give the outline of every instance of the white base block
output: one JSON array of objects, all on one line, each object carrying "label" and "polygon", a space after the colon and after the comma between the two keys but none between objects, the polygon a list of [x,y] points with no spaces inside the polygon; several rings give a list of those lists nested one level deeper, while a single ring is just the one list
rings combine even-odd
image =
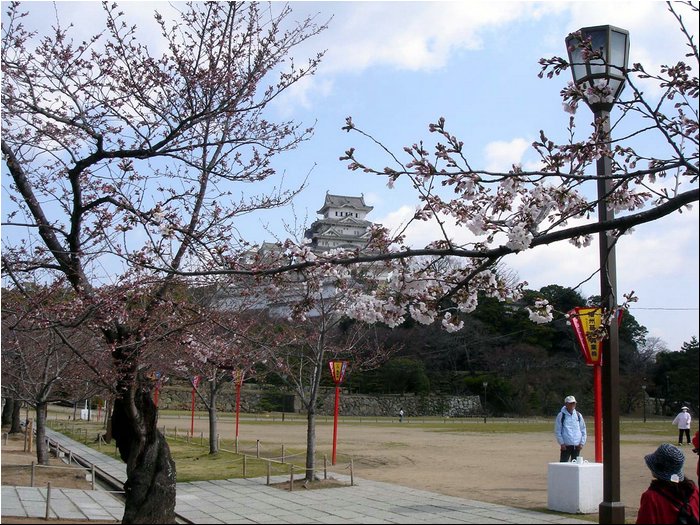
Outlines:
[{"label": "white base block", "polygon": [[598,513],[599,505],[603,500],[603,463],[571,463],[554,462],[548,464],[548,509],[568,513]]}]

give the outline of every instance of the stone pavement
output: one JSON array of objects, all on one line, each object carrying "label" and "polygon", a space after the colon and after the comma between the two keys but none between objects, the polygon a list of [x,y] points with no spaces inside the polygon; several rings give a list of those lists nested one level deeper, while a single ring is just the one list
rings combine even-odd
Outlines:
[{"label": "stone pavement", "polygon": [[[51,488],[51,492],[48,518],[72,519],[88,520],[120,520],[124,513],[124,504],[109,493],[101,490],[88,490]],[[2,517],[27,517],[42,520],[46,517],[47,488],[11,486],[3,485],[0,503]]]},{"label": "stone pavement", "polygon": [[[414,523],[418,524],[439,523],[585,524],[592,522],[573,518],[562,514],[538,512],[444,495],[382,482],[378,482],[354,477],[354,486],[349,486],[349,476],[332,473],[332,477],[348,483],[347,487],[327,489],[305,490],[297,483],[298,488],[292,491],[266,485],[267,478],[217,480],[177,484],[176,512],[184,522],[197,523],[261,524],[324,523]],[[121,519],[124,504],[107,492],[60,489],[52,489],[50,516],[68,519]],[[46,488],[14,487],[2,486],[1,516],[25,516],[43,518],[46,512]],[[121,480],[127,479],[124,464],[47,428],[47,434],[53,442],[58,441],[75,456],[82,457]],[[272,476],[271,483],[288,481],[288,476]]]}]

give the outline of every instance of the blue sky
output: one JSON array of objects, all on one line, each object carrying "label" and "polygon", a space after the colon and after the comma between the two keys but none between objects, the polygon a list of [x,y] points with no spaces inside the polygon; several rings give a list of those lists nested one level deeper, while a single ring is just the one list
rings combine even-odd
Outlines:
[{"label": "blue sky", "polygon": [[[464,140],[473,167],[507,170],[514,161],[531,167],[536,160],[530,145],[542,129],[555,139],[565,140],[568,115],[563,112],[559,92],[570,79],[568,75],[549,80],[537,78],[539,58],[565,54],[564,39],[568,33],[584,26],[609,24],[628,29],[631,43],[630,62],[641,62],[656,71],[659,64],[676,62],[685,52],[679,32],[663,1],[620,2],[504,2],[291,2],[293,19],[318,12],[319,21],[332,17],[329,29],[299,50],[299,57],[327,48],[327,54],[317,74],[271,106],[270,116],[317,124],[313,139],[276,161],[290,187],[308,174],[308,187],[296,200],[293,208],[250,217],[240,227],[252,241],[270,240],[272,231],[283,237],[282,221],[313,221],[327,191],[334,194],[361,195],[375,208],[368,218],[393,228],[411,216],[418,202],[409,187],[400,183],[390,190],[383,179],[348,170],[338,159],[348,147],[355,147],[360,158],[377,167],[389,163],[370,143],[341,130],[347,116],[396,151],[421,139],[429,139],[428,124],[444,116],[451,131]],[[640,227],[620,241],[617,252],[619,294],[634,290],[639,299],[631,311],[638,321],[675,351],[698,332],[698,208]],[[598,265],[597,243],[584,251],[565,245],[526,252],[505,260],[533,290],[550,283],[573,287],[585,282],[579,290],[586,296],[599,293],[598,275],[589,278]],[[101,17],[98,3],[57,3],[62,18],[77,17],[81,28],[94,28],[91,17]],[[137,23],[149,24],[153,2],[124,2],[125,11],[137,17]],[[431,226],[424,224],[410,231],[411,242],[417,247],[431,240]],[[588,132],[592,114],[583,106],[577,114],[577,127],[582,136]],[[45,10],[49,22],[53,4],[34,1],[29,8]],[[697,38],[698,21],[687,19]],[[158,9],[166,12],[168,4],[157,2]],[[455,239],[464,232],[454,231]]]}]

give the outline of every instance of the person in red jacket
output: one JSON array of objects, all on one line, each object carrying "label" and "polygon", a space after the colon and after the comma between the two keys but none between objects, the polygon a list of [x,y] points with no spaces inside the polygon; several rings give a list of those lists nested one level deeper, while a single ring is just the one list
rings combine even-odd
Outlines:
[{"label": "person in red jacket", "polygon": [[641,496],[640,504],[636,524],[668,524],[675,523],[681,505],[688,501],[690,511],[698,520],[699,514],[698,506],[699,500],[698,487],[692,480],[685,478],[683,470],[685,456],[681,450],[670,444],[664,443],[653,453],[645,456],[645,461],[653,476],[650,486]]},{"label": "person in red jacket", "polygon": [[[700,454],[700,436],[699,438],[700,431],[696,431],[692,440],[693,447],[693,451],[696,455]],[[699,484],[700,482],[700,456],[697,461],[696,474]]]}]

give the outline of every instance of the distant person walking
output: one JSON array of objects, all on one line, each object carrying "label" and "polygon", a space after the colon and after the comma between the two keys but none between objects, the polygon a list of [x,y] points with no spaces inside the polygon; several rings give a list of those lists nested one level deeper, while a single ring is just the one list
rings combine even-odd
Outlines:
[{"label": "distant person walking", "polygon": [[402,422],[403,422],[404,412],[403,408],[400,408],[399,413],[399,421]]},{"label": "distant person walking", "polygon": [[673,420],[672,424],[677,425],[678,429],[678,445],[681,446],[683,445],[683,436],[685,435],[687,441],[687,445],[691,443],[690,433],[691,417],[688,407],[683,406],[680,413]]},{"label": "distant person walking", "polygon": [[563,406],[555,419],[554,431],[556,440],[560,446],[560,462],[567,462],[577,459],[586,442],[587,434],[585,422],[582,416],[576,409],[576,400],[574,396],[570,395],[565,398]]}]

